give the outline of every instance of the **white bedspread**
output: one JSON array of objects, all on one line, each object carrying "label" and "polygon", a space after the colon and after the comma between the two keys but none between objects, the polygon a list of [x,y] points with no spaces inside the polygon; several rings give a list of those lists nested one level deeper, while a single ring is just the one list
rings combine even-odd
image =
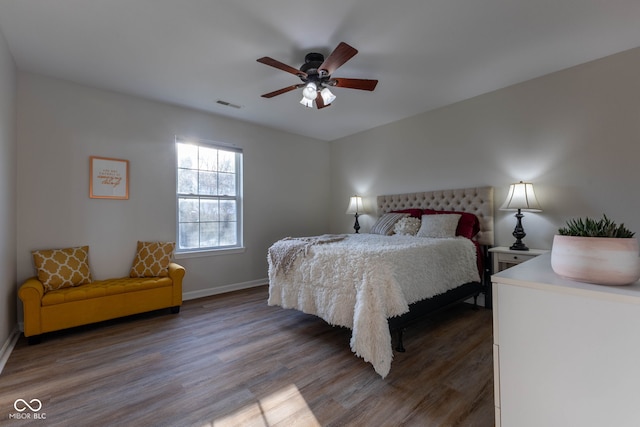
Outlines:
[{"label": "white bedspread", "polygon": [[297,257],[288,271],[276,270],[271,255],[283,251],[281,245],[291,244],[292,239],[278,241],[269,250],[269,278],[270,284],[268,304],[291,308],[321,317],[330,324],[342,326],[352,329],[350,345],[353,352],[372,364],[376,372],[384,378],[388,374],[393,356],[391,338],[387,319],[408,312],[408,304],[440,294],[468,282],[479,281],[479,274],[476,265],[476,250],[474,244],[466,238],[431,239],[408,236],[384,236],[369,234],[350,234],[344,239],[336,242],[313,245]]}]

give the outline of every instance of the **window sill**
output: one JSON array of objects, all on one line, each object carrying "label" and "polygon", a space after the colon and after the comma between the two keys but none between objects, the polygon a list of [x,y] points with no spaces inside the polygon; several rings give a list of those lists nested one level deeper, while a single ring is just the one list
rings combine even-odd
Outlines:
[{"label": "window sill", "polygon": [[246,247],[236,247],[238,248],[220,249],[205,250],[182,252],[175,252],[174,258],[177,260],[181,259],[196,258],[213,256],[238,254],[246,252]]}]

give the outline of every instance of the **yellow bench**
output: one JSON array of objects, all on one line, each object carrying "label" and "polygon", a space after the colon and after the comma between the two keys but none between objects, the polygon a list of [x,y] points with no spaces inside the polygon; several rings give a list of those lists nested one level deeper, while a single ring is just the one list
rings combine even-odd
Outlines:
[{"label": "yellow bench", "polygon": [[24,313],[24,334],[31,344],[38,342],[41,334],[116,318],[170,307],[172,313],[178,313],[182,302],[182,282],[185,272],[183,267],[175,263],[170,263],[167,277],[122,278],[97,281],[87,284],[45,292],[44,285],[35,277],[29,279],[21,285],[18,294],[23,303]]}]

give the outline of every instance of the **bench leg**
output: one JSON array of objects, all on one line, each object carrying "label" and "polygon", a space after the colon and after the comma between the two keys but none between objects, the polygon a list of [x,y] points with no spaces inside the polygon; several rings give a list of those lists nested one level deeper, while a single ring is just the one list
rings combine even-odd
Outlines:
[{"label": "bench leg", "polygon": [[180,306],[173,306],[175,307],[171,307],[171,310],[170,308],[172,314],[178,314],[180,311]]},{"label": "bench leg", "polygon": [[29,345],[35,345],[40,343],[41,341],[41,336],[39,335],[35,335],[33,336],[27,337],[28,346]]}]

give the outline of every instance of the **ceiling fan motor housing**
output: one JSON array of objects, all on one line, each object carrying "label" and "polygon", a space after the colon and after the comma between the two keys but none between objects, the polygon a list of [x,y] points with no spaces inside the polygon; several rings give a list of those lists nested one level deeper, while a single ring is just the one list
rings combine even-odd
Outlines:
[{"label": "ceiling fan motor housing", "polygon": [[306,73],[306,77],[302,75],[300,77],[303,82],[307,83],[312,82],[317,84],[319,89],[321,84],[326,84],[330,77],[326,72],[320,73],[319,67],[323,64],[325,59],[323,54],[312,52],[305,55],[305,63],[300,67],[300,71]]}]

